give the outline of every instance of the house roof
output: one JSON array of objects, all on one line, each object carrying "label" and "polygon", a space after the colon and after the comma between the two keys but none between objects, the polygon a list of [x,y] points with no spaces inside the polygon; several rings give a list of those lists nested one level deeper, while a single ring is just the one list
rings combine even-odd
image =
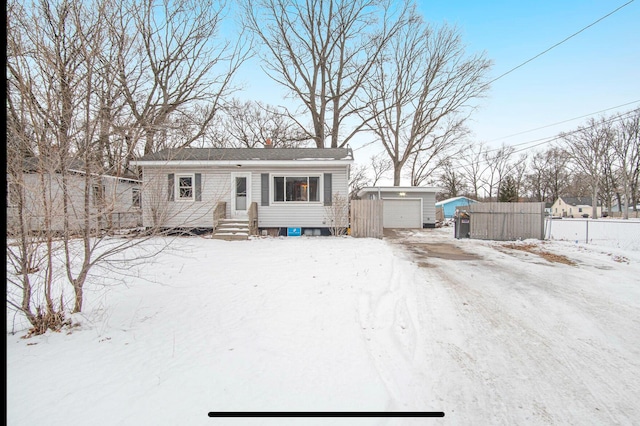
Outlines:
[{"label": "house roof", "polygon": [[432,187],[406,186],[382,186],[378,187],[365,187],[359,190],[357,194],[358,198],[366,193],[389,192],[417,193],[423,193],[427,192],[430,193],[439,192],[441,188]]},{"label": "house roof", "polygon": [[[588,197],[558,197],[561,199],[567,204],[574,206],[582,205],[583,206],[592,206],[592,198]],[[598,205],[602,205],[599,202]]]},{"label": "house roof", "polygon": [[441,206],[448,203],[462,199],[465,199],[475,203],[478,200],[474,200],[468,197],[462,196],[457,196],[459,197],[454,197],[446,199],[436,203],[435,205],[437,206]]},{"label": "house roof", "polygon": [[143,165],[138,163],[173,162],[242,161],[292,161],[315,160],[353,160],[352,150],[348,148],[325,148],[321,149],[315,148],[183,148],[179,149],[165,149],[139,158],[134,164]]},{"label": "house roof", "polygon": [[[56,173],[60,172],[61,168],[59,161],[52,160],[50,166],[45,163],[41,165],[40,157],[27,157],[22,160],[23,173],[34,173],[40,171],[42,167],[46,167],[49,166]],[[85,173],[86,169],[84,161],[79,159],[70,159],[66,170],[76,173]],[[122,174],[114,174],[106,172],[106,173],[99,174],[91,173],[94,175],[99,175],[104,177],[115,178],[139,182],[138,177],[129,171]]]},{"label": "house roof", "polygon": [[[41,164],[41,157],[27,157],[22,159],[22,163],[23,171],[26,173],[39,171],[42,167],[46,167],[48,166],[52,168],[57,172],[60,171],[60,161],[55,159],[51,160],[46,159],[49,157],[42,157],[44,160],[43,164]],[[75,159],[71,159],[68,165],[67,170],[83,170],[85,164],[83,161]],[[47,160],[50,164],[46,164]]]}]

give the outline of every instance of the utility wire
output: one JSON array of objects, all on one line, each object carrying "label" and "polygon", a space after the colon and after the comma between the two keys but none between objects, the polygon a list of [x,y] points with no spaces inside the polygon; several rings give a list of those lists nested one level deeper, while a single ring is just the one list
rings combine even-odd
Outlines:
[{"label": "utility wire", "polygon": [[[571,135],[586,129],[590,129],[602,123],[597,122],[592,125],[576,129],[568,132],[564,132],[560,135],[542,138],[517,144],[503,146],[498,148],[488,149],[484,152],[493,152],[505,148],[520,146],[534,143],[536,145],[521,148],[513,151],[512,154],[528,150],[532,148],[560,140],[565,136]],[[604,123],[610,123],[619,120],[621,120],[637,111],[632,110],[622,114],[614,116],[602,121]]]},{"label": "utility wire", "polygon": [[524,134],[554,126],[572,121],[608,111],[630,105],[636,103],[640,103],[640,99],[635,101],[634,101],[612,107],[580,116],[569,119],[551,124],[520,132],[501,137],[488,141],[488,143]]},{"label": "utility wire", "polygon": [[605,15],[559,42],[550,47],[542,52],[531,58],[511,69],[485,84],[484,86],[487,86],[516,70],[546,53],[577,35],[596,24],[633,2],[635,0],[631,0],[617,8],[611,12]]}]

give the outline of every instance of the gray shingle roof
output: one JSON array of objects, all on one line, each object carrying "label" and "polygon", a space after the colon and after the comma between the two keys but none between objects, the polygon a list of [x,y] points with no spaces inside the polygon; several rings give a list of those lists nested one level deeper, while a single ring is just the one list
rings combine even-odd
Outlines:
[{"label": "gray shingle roof", "polygon": [[139,162],[148,161],[212,161],[271,160],[302,160],[306,159],[319,160],[349,160],[353,159],[352,151],[348,148],[326,148],[322,149],[314,148],[183,148],[181,149],[165,149],[158,152],[146,155],[138,159]]},{"label": "gray shingle roof", "polygon": [[[39,172],[43,167],[43,171],[48,172],[52,171],[58,173],[60,172],[62,168],[59,160],[54,158],[46,158],[41,162],[39,157],[27,157],[22,159],[23,171],[25,173]],[[116,177],[123,179],[137,180],[140,178],[129,170],[122,172],[116,174],[109,170],[100,170],[96,168],[89,171],[91,173],[98,173],[104,176]],[[67,171],[71,171],[84,173],[86,169],[85,161],[78,159],[70,159],[66,168]]]},{"label": "gray shingle roof", "polygon": [[[573,206],[583,205],[590,206],[592,205],[592,198],[588,197],[559,197],[566,203]],[[598,206],[602,205],[600,204],[602,203],[598,202]]]}]

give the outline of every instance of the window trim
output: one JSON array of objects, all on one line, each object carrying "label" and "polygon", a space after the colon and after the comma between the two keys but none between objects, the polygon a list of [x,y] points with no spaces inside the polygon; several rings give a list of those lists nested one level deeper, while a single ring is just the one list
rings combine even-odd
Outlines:
[{"label": "window trim", "polygon": [[[324,185],[322,173],[308,173],[304,172],[300,173],[292,173],[271,173],[269,176],[269,200],[272,205],[321,205],[323,202]],[[287,201],[285,192],[285,200],[281,201],[276,200],[275,182],[275,178],[284,178],[285,191],[286,193],[286,178],[307,178],[307,183],[309,178],[318,178],[318,185],[317,189],[318,193],[318,201]]]},{"label": "window trim", "polygon": [[106,202],[106,186],[101,182],[97,182],[92,184],[92,206],[97,208],[105,206]]},{"label": "window trim", "polygon": [[[175,173],[174,178],[174,198],[175,202],[195,202],[195,173]],[[183,177],[187,177],[191,179],[191,197],[189,198],[180,196],[180,178],[185,178]]]},{"label": "window trim", "polygon": [[141,203],[142,201],[141,196],[141,192],[140,188],[134,187],[132,189],[132,207],[135,208],[142,208]]}]

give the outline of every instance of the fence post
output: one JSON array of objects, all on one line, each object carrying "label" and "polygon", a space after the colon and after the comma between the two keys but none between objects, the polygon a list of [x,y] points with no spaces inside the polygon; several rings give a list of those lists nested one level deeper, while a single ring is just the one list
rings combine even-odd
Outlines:
[{"label": "fence post", "polygon": [[587,219],[586,222],[586,239],[585,243],[588,244],[589,242],[589,219]]}]

